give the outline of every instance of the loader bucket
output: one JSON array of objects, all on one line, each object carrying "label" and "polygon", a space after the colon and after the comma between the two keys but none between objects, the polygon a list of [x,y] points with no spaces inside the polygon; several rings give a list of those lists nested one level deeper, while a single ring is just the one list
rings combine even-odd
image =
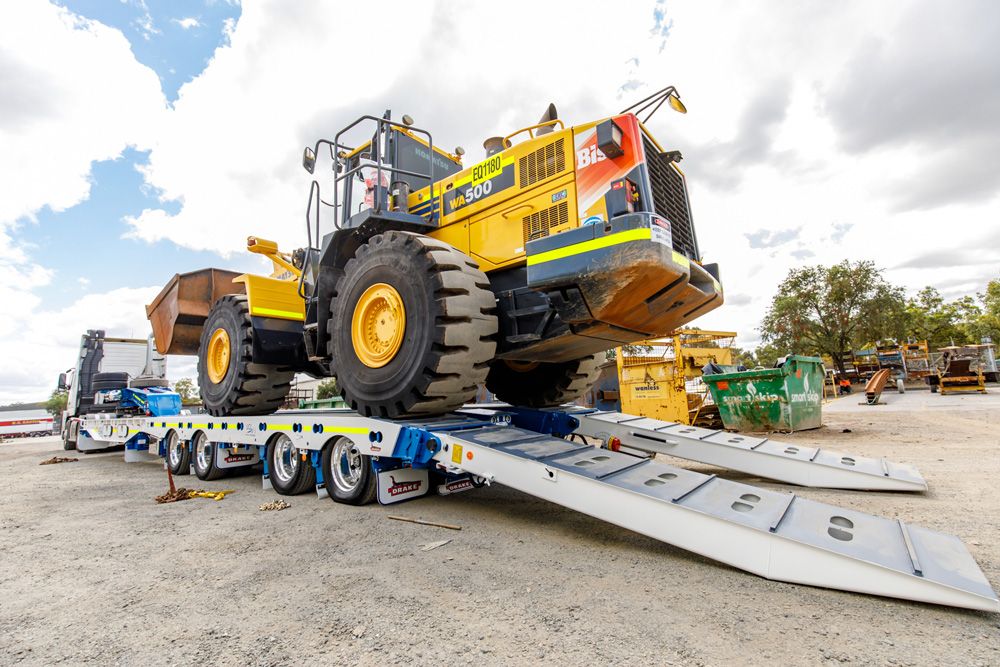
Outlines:
[{"label": "loader bucket", "polygon": [[243,274],[222,269],[211,268],[174,275],[145,311],[152,327],[157,349],[161,354],[179,354],[196,355],[203,327],[212,306],[218,298],[227,294],[244,293],[246,289],[242,283],[234,283],[233,279]]}]

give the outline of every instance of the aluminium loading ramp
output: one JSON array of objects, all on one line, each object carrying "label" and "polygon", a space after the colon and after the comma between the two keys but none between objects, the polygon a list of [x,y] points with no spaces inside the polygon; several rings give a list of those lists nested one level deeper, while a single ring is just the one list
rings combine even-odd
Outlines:
[{"label": "aluminium loading ramp", "polygon": [[85,420],[82,430],[98,444],[116,445],[165,453],[165,445],[176,436],[189,443],[204,437],[213,443],[217,463],[242,455],[247,466],[260,460],[267,443],[287,436],[305,459],[317,466],[324,446],[347,437],[359,452],[378,462],[379,475],[428,479],[430,472],[473,476],[473,482],[498,483],[758,575],[776,580],[1000,613],[1000,601],[960,538],[924,528],[666,465],[651,459],[598,448],[553,436],[577,420],[564,412],[534,411],[542,425],[530,430],[509,425],[503,414],[451,415],[437,419],[407,422],[363,417],[347,410],[289,412],[260,417],[210,417],[206,415]]},{"label": "aluminium loading ramp", "polygon": [[492,426],[440,433],[444,453],[457,453],[464,471],[761,576],[775,580],[995,612],[1000,611],[1000,601],[964,544],[957,537],[888,519],[690,471],[653,461],[507,426]]},{"label": "aluminium loading ramp", "polygon": [[704,463],[800,486],[863,490],[927,491],[927,483],[914,467],[894,462],[784,442],[613,412],[585,411],[569,411],[581,424],[574,433],[601,439],[605,443],[613,436],[627,447],[649,453],[657,453],[697,462]]}]

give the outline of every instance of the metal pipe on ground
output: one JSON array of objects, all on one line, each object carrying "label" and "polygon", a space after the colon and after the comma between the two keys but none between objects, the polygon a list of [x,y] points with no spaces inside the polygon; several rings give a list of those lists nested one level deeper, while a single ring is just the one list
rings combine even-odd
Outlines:
[{"label": "metal pipe on ground", "polygon": [[880,369],[867,382],[865,388],[865,392],[867,404],[872,405],[878,404],[881,395],[890,377],[891,373],[891,369]]}]

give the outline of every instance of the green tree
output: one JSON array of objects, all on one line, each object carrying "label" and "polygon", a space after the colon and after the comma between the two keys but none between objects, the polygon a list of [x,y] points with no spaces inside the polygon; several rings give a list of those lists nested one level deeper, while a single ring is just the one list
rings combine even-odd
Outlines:
[{"label": "green tree", "polygon": [[974,342],[979,342],[983,337],[988,337],[995,343],[1000,343],[1000,278],[989,281],[987,285],[986,292],[978,294],[979,299],[982,303],[982,308],[976,317],[971,320],[969,327],[970,336]]},{"label": "green tree", "polygon": [[906,302],[906,332],[909,336],[918,340],[927,340],[929,347],[933,349],[952,344],[962,344],[973,342],[970,324],[978,319],[981,314],[980,308],[971,297],[964,297],[947,303],[935,288],[927,286]]},{"label": "green tree", "polygon": [[45,403],[45,409],[57,419],[61,416],[66,407],[68,398],[68,391],[64,389],[54,389]]},{"label": "green tree", "polygon": [[900,338],[905,330],[906,317],[904,292],[902,288],[889,284],[871,261],[850,262],[846,260],[830,267],[816,266],[792,269],[780,285],[760,328],[763,342],[787,353],[830,355],[839,372],[845,372],[844,353],[868,342],[886,337]]},{"label": "green tree", "polygon": [[191,378],[180,378],[174,385],[174,389],[181,397],[182,404],[197,403],[200,393],[197,386]]},{"label": "green tree", "polygon": [[316,392],[316,398],[319,400],[337,397],[340,395],[339,387],[335,378],[330,378],[323,381],[318,385]]}]

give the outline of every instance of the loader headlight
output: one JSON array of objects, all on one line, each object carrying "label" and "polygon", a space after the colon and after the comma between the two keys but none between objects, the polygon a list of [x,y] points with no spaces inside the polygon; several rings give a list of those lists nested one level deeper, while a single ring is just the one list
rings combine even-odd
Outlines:
[{"label": "loader headlight", "polygon": [[623,131],[613,120],[609,119],[598,124],[596,129],[597,137],[597,146],[606,157],[613,158],[623,155],[624,151],[622,147]]}]

